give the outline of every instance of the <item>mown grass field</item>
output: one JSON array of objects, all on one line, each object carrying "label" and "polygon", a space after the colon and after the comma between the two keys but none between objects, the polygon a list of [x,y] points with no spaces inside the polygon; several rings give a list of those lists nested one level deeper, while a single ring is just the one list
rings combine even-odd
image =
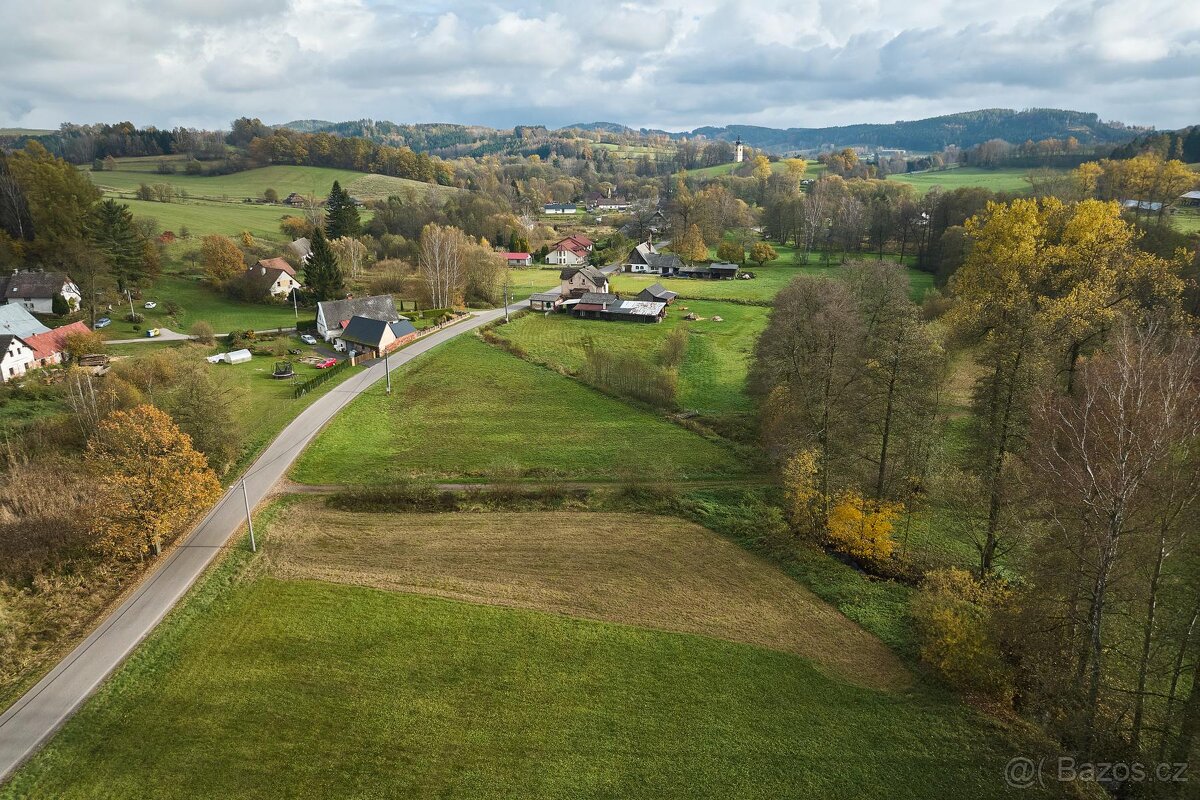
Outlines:
[{"label": "mown grass field", "polygon": [[[260,558],[238,553],[229,557],[0,794],[4,798],[332,796],[480,798],[643,797],[668,798],[882,798],[1007,797],[1002,768],[1015,750],[1003,731],[950,697],[921,688],[905,692],[871,690],[831,677],[791,653],[703,636],[307,579],[282,579]],[[670,592],[671,558],[623,558],[609,546],[602,550],[635,573],[624,577],[639,590]],[[274,507],[259,516],[267,554],[275,554],[275,526],[289,520]],[[418,555],[452,563],[462,533],[446,552],[427,536]],[[708,561],[706,569],[740,574],[739,561]],[[487,572],[489,559],[458,568]],[[737,588],[704,585],[702,592],[735,592]],[[542,558],[517,547],[516,561]],[[712,612],[701,603],[708,594],[692,597],[696,611]],[[617,586],[598,596],[615,598]],[[504,561],[494,577],[506,578]]]},{"label": "mown grass field", "polygon": [[445,478],[571,478],[593,480],[744,476],[749,466],[725,445],[704,438],[647,411],[636,409],[545,368],[526,362],[468,335],[436,348],[394,373],[392,397],[385,396],[382,387],[355,400],[318,437],[299,459],[291,475],[300,482],[386,484],[412,477]]},{"label": "mown grass field", "polygon": [[[676,301],[663,323],[655,325],[577,319],[567,314],[528,313],[510,325],[497,328],[496,333],[521,347],[532,360],[576,372],[585,364],[584,346],[589,342],[606,351],[626,350],[651,360],[658,354],[667,335],[676,328],[683,327],[689,331],[688,347],[679,371],[679,404],[682,408],[712,415],[750,412],[750,400],[744,391],[749,355],[760,332],[765,328],[769,308],[705,301]],[[696,321],[688,321],[683,318],[690,310],[702,318]],[[712,321],[718,315],[723,321]]]},{"label": "mown grass field", "polygon": [[120,203],[128,205],[135,217],[148,217],[157,220],[159,228],[179,233],[185,226],[194,237],[215,234],[235,236],[247,230],[257,238],[283,243],[289,239],[279,229],[280,220],[296,212],[286,206],[249,204],[200,200],[183,200],[167,203],[139,200],[126,196],[117,198]]},{"label": "mown grass field", "polygon": [[974,167],[957,167],[943,170],[889,175],[888,180],[912,184],[919,195],[923,195],[936,186],[948,191],[963,187],[980,187],[999,192],[1024,193],[1029,191],[1030,186],[1026,178],[1029,168],[1009,168],[985,169]]},{"label": "mown grass field", "polygon": [[631,513],[553,512],[508,512],[447,514],[351,513],[330,509],[318,498],[289,504],[273,524],[268,562],[271,574],[282,578],[332,581],[542,611],[755,644],[805,657],[836,678],[885,691],[909,688],[914,679],[892,651],[770,564],[698,525],[673,517]]}]

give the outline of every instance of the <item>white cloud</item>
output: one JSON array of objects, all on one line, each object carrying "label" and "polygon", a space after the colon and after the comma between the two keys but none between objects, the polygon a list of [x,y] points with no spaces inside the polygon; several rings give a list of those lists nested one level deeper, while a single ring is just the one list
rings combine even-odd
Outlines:
[{"label": "white cloud", "polygon": [[9,6],[0,35],[0,125],[52,127],[63,121],[131,120],[139,124],[223,126],[244,113],[275,122],[304,118],[466,122],[504,126],[522,122],[555,125],[599,119],[671,129],[737,123],[793,127],[906,119],[983,107],[1068,107],[1134,123],[1173,127],[1200,121],[1200,2],[1193,0],[1006,0],[758,0],[632,0],[585,4],[554,0],[424,3],[371,0],[46,0]]}]

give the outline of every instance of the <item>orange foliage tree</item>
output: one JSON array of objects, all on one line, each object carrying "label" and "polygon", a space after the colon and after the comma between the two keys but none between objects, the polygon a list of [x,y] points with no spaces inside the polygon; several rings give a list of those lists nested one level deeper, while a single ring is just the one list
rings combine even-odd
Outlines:
[{"label": "orange foliage tree", "polygon": [[100,425],[88,444],[85,461],[98,477],[98,499],[91,527],[101,550],[115,556],[141,558],[179,531],[180,527],[219,497],[222,487],[203,454],[194,449],[190,437],[178,428],[169,415],[148,403],[130,409],[114,411]]}]

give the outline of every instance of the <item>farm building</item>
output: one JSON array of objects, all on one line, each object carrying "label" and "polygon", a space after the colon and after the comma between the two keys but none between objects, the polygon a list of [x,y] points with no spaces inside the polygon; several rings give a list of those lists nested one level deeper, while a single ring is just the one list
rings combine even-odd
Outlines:
[{"label": "farm building", "polygon": [[505,252],[500,254],[506,261],[508,265],[518,267],[531,266],[533,262],[531,253],[517,252]]},{"label": "farm building", "polygon": [[650,240],[638,245],[631,250],[624,263],[624,270],[631,273],[664,275],[671,276],[678,274],[684,265],[678,255],[671,253],[659,253]]},{"label": "farm building", "polygon": [[23,338],[49,332],[51,329],[40,322],[21,305],[0,305],[0,334],[13,335]]},{"label": "farm building", "polygon": [[275,258],[259,260],[255,265],[247,269],[247,277],[262,287],[263,293],[273,296],[288,296],[294,291],[303,287],[297,279],[295,270],[284,258],[276,257]]},{"label": "farm building", "polygon": [[670,305],[677,296],[677,293],[668,290],[660,283],[655,283],[640,291],[636,297],[639,300],[653,302],[659,302]]},{"label": "farm building", "polygon": [[415,339],[419,332],[408,319],[402,318],[398,321],[390,322],[366,317],[354,316],[349,322],[343,331],[338,337],[339,349],[354,350],[358,357],[375,358],[393,350]]},{"label": "farm building", "polygon": [[1156,213],[1160,211],[1163,207],[1163,203],[1143,200],[1134,200],[1125,200],[1121,202],[1122,207],[1128,210],[1146,211]]},{"label": "farm building", "polygon": [[667,304],[663,302],[653,302],[641,300],[622,300],[617,294],[590,292],[585,294],[570,309],[570,313],[581,318],[646,322],[660,322],[665,316]]},{"label": "farm building", "polygon": [[1200,206],[1200,191],[1189,191],[1180,196],[1179,201],[1179,205],[1186,206]]},{"label": "farm building", "polygon": [[576,204],[572,203],[548,203],[543,206],[543,213],[548,215],[575,214],[578,210]]},{"label": "farm building", "polygon": [[631,207],[632,203],[624,198],[599,198],[589,205],[589,208],[594,211],[603,212],[624,211]]},{"label": "farm building", "polygon": [[34,361],[33,366],[40,367],[53,366],[61,363],[66,340],[70,335],[85,334],[92,332],[83,321],[77,321],[68,325],[42,333],[35,334],[24,337],[25,341],[33,351]]},{"label": "farm building", "polygon": [[18,336],[10,334],[0,335],[0,383],[23,375],[34,366],[34,351],[25,340]]},{"label": "farm building", "polygon": [[603,271],[594,267],[584,267],[580,268],[568,267],[560,271],[561,289],[560,295],[577,298],[587,292],[607,292],[609,287],[609,276]]},{"label": "farm building", "polygon": [[706,265],[695,265],[682,267],[677,274],[681,277],[718,280],[723,279],[736,279],[739,269],[738,265],[724,262],[714,262]]},{"label": "farm building", "polygon": [[81,301],[81,293],[76,284],[65,273],[34,271],[23,271],[15,270],[12,275],[0,280],[0,302],[18,305],[32,312],[44,314],[53,313],[53,303],[55,295],[61,295],[71,308],[78,308]]},{"label": "farm building", "polygon": [[379,295],[360,298],[353,298],[335,301],[325,301],[318,303],[316,320],[318,333],[328,342],[337,338],[352,318],[358,316],[388,322],[396,322],[402,319],[395,307],[394,301],[391,295]]},{"label": "farm building", "polygon": [[530,308],[534,310],[548,311],[556,309],[563,301],[563,295],[559,292],[546,292],[544,293],[536,293],[530,296],[529,300]]}]

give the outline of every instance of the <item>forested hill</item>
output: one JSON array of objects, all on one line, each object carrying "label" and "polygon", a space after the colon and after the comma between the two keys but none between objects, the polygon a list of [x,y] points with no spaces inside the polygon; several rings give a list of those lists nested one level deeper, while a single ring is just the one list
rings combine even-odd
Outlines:
[{"label": "forested hill", "polygon": [[574,130],[616,136],[631,142],[644,137],[679,139],[701,136],[711,139],[733,140],[740,137],[749,146],[776,153],[819,148],[862,145],[900,148],[916,151],[937,151],[951,144],[966,148],[997,138],[1016,143],[1073,137],[1084,145],[1116,145],[1128,142],[1148,129],[1100,120],[1098,114],[1055,109],[987,109],[924,119],[881,124],[859,124],[833,127],[784,129],[747,125],[698,128],[692,131],[670,132],[653,129],[635,130],[615,122],[578,123],[551,131],[540,125],[518,126],[508,131],[481,126],[444,123],[404,124],[366,119],[334,123],[320,120],[298,120],[278,126],[304,132],[328,132],[343,136],[361,136],[378,142],[446,156],[532,151],[548,140],[559,139]]},{"label": "forested hill", "polygon": [[1127,158],[1146,152],[1153,152],[1165,158],[1182,160],[1189,163],[1200,162],[1200,124],[1174,131],[1154,131],[1140,136],[1115,150],[1113,156],[1119,158]]},{"label": "forested hill", "polygon": [[900,148],[919,151],[935,151],[951,145],[967,148],[992,139],[1001,139],[1017,144],[1028,140],[1063,139],[1073,136],[1082,144],[1121,144],[1147,130],[1101,120],[1097,114],[1063,110],[1033,109],[1018,111],[1007,109],[987,109],[911,121],[899,121],[889,124],[859,124],[835,127],[778,129],[753,126],[702,127],[692,132],[711,138],[732,140],[739,137],[748,145],[776,152],[832,146],[862,145]]}]

